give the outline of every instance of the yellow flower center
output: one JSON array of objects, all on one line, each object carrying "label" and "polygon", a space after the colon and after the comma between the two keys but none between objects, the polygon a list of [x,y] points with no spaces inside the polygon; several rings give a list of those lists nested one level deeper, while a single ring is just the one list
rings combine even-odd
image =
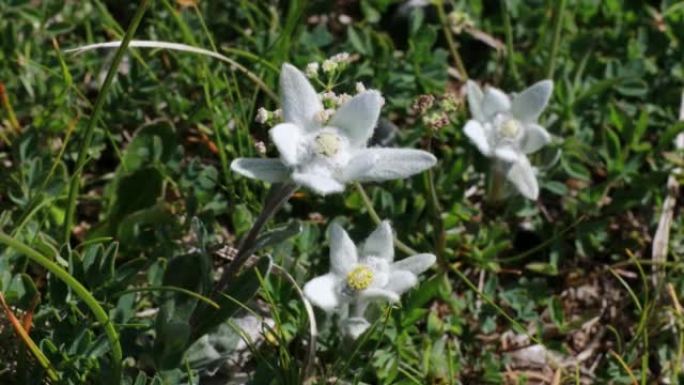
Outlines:
[{"label": "yellow flower center", "polygon": [[347,274],[347,283],[349,287],[357,291],[363,290],[369,287],[373,280],[373,273],[371,269],[366,266],[361,265],[356,267]]},{"label": "yellow flower center", "polygon": [[516,120],[512,119],[508,119],[499,127],[499,131],[503,136],[508,138],[512,138],[516,137],[520,130],[520,124]]},{"label": "yellow flower center", "polygon": [[339,152],[341,145],[341,141],[338,135],[329,132],[325,132],[316,136],[315,140],[316,146],[316,150],[318,153],[327,157],[331,157],[335,155]]}]

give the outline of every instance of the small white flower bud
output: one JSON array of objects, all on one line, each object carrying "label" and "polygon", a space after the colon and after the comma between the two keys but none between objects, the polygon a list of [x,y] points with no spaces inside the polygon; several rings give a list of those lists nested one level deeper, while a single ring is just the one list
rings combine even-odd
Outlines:
[{"label": "small white flower bud", "polygon": [[322,66],[322,70],[326,73],[330,73],[336,70],[338,66],[338,63],[330,59],[327,59],[323,62]]},{"label": "small white flower bud", "polygon": [[353,21],[352,17],[351,17],[348,15],[344,14],[340,14],[338,17],[339,22],[344,25],[348,25],[352,23]]},{"label": "small white flower bud", "polygon": [[334,103],[336,102],[338,97],[337,96],[334,92],[330,91],[327,91],[319,94],[321,98],[324,102],[327,101],[329,101]]},{"label": "small white flower bud", "polygon": [[260,107],[257,112],[255,119],[256,122],[261,124],[265,124],[269,119],[269,115],[270,115],[269,111],[262,107]]},{"label": "small white flower bud", "polygon": [[256,141],[254,145],[257,152],[257,153],[261,155],[265,155],[266,153],[266,146],[264,142],[262,141]]},{"label": "small white flower bud", "polygon": [[363,92],[367,90],[365,86],[362,82],[356,82],[355,87],[356,92],[359,93]]},{"label": "small white flower bud", "polygon": [[349,53],[346,52],[342,52],[337,54],[330,58],[333,62],[340,64],[343,63],[347,63],[351,61],[351,57]]},{"label": "small white flower bud", "polygon": [[352,96],[346,93],[343,93],[337,97],[336,103],[339,107],[340,106],[345,104],[352,99]]},{"label": "small white flower bud", "polygon": [[320,111],[319,111],[317,115],[316,114],[316,119],[319,123],[324,124],[330,119],[335,112],[335,110],[333,109],[325,109]]},{"label": "small white flower bud", "polygon": [[310,78],[316,78],[318,75],[319,67],[320,69],[319,63],[315,62],[310,62],[312,63],[307,64],[305,71],[306,76]]}]

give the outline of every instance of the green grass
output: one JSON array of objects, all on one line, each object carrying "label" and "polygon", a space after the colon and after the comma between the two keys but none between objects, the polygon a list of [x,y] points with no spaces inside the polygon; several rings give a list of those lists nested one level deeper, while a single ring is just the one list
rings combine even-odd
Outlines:
[{"label": "green grass", "polygon": [[[541,378],[563,384],[620,384],[683,383],[684,320],[680,303],[684,294],[684,220],[675,206],[666,260],[652,259],[651,247],[667,192],[667,178],[684,160],[673,139],[684,130],[680,115],[684,86],[684,5],[676,1],[646,2],[569,0],[436,1],[434,5],[399,15],[400,1],[199,1],[195,7],[170,0],[127,2],[98,0],[78,2],[13,0],[0,2],[0,291],[19,320],[31,319],[30,338],[36,345],[25,345],[4,312],[0,316],[0,384],[194,384],[246,375],[253,384],[529,384]],[[232,258],[223,246],[237,247],[271,199],[267,185],[232,174],[229,162],[238,157],[277,156],[266,125],[254,122],[258,108],[277,109],[279,67],[286,62],[301,68],[345,51],[358,59],[322,86],[353,95],[356,81],[383,92],[382,118],[397,129],[392,145],[429,150],[440,159],[435,169],[407,180],[349,186],[344,193],[322,198],[300,188],[255,237],[257,258],[239,257],[250,269],[225,281],[226,290],[219,292],[213,286]],[[360,241],[383,219],[392,220],[400,257],[417,251],[436,253],[439,262],[397,306],[374,306],[371,330],[354,342],[342,336],[335,317],[314,309],[314,324],[299,288],[328,269],[327,225],[336,220]],[[486,199],[490,164],[464,136],[463,127],[470,116],[462,91],[465,78],[514,92],[545,78],[554,79],[554,94],[540,121],[554,135],[553,143],[532,156],[542,190],[536,203],[512,193],[497,205]],[[176,43],[205,50],[197,52],[152,48],[101,49],[74,54],[66,50],[98,43],[133,39]],[[452,11],[466,13],[473,23],[456,34],[449,24]],[[433,107],[419,115],[410,106],[425,93],[437,97]],[[530,354],[535,344],[546,353],[538,365]],[[429,119],[446,115],[447,124],[436,129]],[[259,325],[244,329],[247,314]],[[190,347],[204,330],[212,333]]]}]

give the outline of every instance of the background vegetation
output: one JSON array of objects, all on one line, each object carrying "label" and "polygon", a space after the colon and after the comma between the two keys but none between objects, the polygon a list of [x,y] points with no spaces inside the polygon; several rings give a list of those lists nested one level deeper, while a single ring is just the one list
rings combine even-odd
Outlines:
[{"label": "background vegetation", "polygon": [[[239,383],[267,384],[334,383],[400,384],[551,383],[676,384],[683,380],[684,320],[678,300],[684,296],[684,223],[675,210],[666,259],[653,259],[652,242],[666,195],[668,175],[684,161],[672,142],[684,128],[678,117],[684,84],[684,3],[676,1],[558,0],[447,1],[406,2],[389,0],[281,1],[150,1],[144,15],[139,1],[4,0],[0,6],[0,291],[7,303],[0,317],[0,382],[4,384],[97,384],[115,381],[122,356],[124,384]],[[430,149],[440,160],[434,172],[403,181],[365,186],[380,217],[391,219],[399,238],[415,249],[437,254],[438,264],[398,308],[381,308],[372,330],[356,342],[343,340],[331,319],[317,312],[320,332],[314,366],[307,369],[309,339],[307,314],[293,285],[281,273],[264,277],[261,261],[229,293],[242,304],[230,309],[231,321],[211,319],[213,304],[207,304],[212,272],[225,264],[236,241],[249,229],[266,196],[266,186],[231,174],[229,162],[239,156],[259,156],[260,141],[273,156],[265,125],[254,122],[257,108],[275,109],[279,66],[286,61],[301,67],[345,51],[358,58],[338,79],[335,90],[353,93],[356,81],[381,91],[386,100],[376,142]],[[461,133],[468,114],[461,90],[466,77],[513,92],[544,78],[554,79],[556,89],[542,122],[554,136],[553,144],[534,156],[542,191],[538,203],[513,195],[497,208],[484,201],[488,163]],[[356,240],[363,239],[374,226],[359,191],[352,190],[323,199],[300,190],[270,224],[273,230],[258,255],[269,255],[300,284],[328,269],[325,229],[332,219],[341,221]],[[65,49],[122,38],[138,20],[136,39],[176,42],[217,51],[235,61],[232,65],[201,55],[156,49],[130,49],[117,58],[115,49],[67,55]],[[201,329],[189,317],[221,326],[184,353]],[[428,112],[411,108],[420,95],[433,94],[438,100]],[[102,92],[111,65],[121,58],[108,90]]]}]

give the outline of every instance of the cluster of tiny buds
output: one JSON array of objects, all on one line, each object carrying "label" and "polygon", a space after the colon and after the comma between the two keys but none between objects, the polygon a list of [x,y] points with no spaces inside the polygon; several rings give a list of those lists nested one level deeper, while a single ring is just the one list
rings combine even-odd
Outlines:
[{"label": "cluster of tiny buds", "polygon": [[282,120],[282,109],[277,109],[273,111],[270,111],[262,107],[257,110],[256,118],[255,116],[255,122],[262,124],[274,125]]},{"label": "cluster of tiny buds", "polygon": [[[332,89],[318,94],[325,109],[320,111],[316,117],[319,123],[325,124],[334,114],[338,108],[351,100],[353,96],[347,93],[336,94]],[[282,112],[280,109],[273,111],[269,111],[261,106],[257,111],[255,122],[272,126],[282,122]],[[366,86],[361,82],[355,82],[355,90],[357,94],[367,91]],[[341,61],[348,60],[349,55],[344,53],[333,56],[331,60]],[[307,67],[307,75],[311,67],[318,67],[318,63],[310,63]],[[384,98],[381,98],[381,105],[385,104]]]},{"label": "cluster of tiny buds", "polygon": [[423,123],[429,128],[436,131],[448,125],[451,121],[447,113],[441,112],[433,112],[433,113],[423,116]]},{"label": "cluster of tiny buds", "polygon": [[433,107],[435,99],[434,95],[428,94],[423,94],[416,99],[411,106],[410,110],[412,115],[424,115],[427,111]]},{"label": "cluster of tiny buds", "polygon": [[461,34],[465,29],[473,28],[475,25],[474,21],[470,18],[469,14],[461,11],[453,11],[447,16],[449,26],[453,33],[457,35]]},{"label": "cluster of tiny buds", "polygon": [[[325,108],[317,114],[316,118],[320,123],[325,124],[334,114],[337,109],[351,100],[353,96],[346,93],[338,94],[333,91],[326,91],[318,94]],[[355,85],[356,94],[364,92],[367,90],[364,84],[358,81]],[[381,105],[385,105],[384,97],[381,101]]]},{"label": "cluster of tiny buds", "polygon": [[412,104],[409,111],[412,116],[420,117],[424,125],[433,130],[437,130],[451,123],[451,115],[459,110],[463,105],[463,99],[452,93],[448,93],[439,97],[429,94],[420,95]]},{"label": "cluster of tiny buds", "polygon": [[324,74],[331,74],[339,70],[343,70],[348,64],[356,60],[358,56],[351,55],[346,52],[342,52],[324,60],[322,63],[314,62],[307,64],[305,71],[306,76],[310,78],[318,78],[320,69]]},{"label": "cluster of tiny buds", "polygon": [[262,141],[256,141],[254,144],[254,146],[258,154],[262,156],[266,155],[267,149],[265,143]]}]

